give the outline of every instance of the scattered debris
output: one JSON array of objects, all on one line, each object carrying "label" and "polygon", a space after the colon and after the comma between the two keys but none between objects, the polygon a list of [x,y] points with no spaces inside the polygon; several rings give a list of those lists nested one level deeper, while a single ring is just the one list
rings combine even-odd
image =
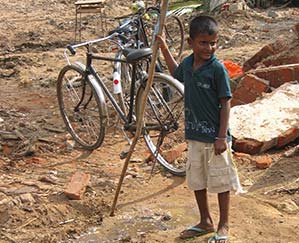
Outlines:
[{"label": "scattered debris", "polygon": [[231,114],[230,125],[232,134],[235,139],[234,144],[234,150],[240,152],[252,154],[260,153],[274,147],[280,148],[299,137],[299,84],[286,83],[262,98],[246,105],[236,106],[232,107]]},{"label": "scattered debris", "polygon": [[65,190],[64,193],[68,198],[78,200],[82,199],[83,195],[90,180],[90,175],[82,172],[77,171],[72,177]]}]

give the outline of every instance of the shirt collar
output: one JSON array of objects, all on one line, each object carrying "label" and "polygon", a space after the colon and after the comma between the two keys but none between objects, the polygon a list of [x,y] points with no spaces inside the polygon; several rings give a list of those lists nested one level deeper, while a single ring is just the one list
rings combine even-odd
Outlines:
[{"label": "shirt collar", "polygon": [[[216,58],[215,54],[212,54],[212,55],[200,68],[194,71],[201,70],[203,68],[204,68],[213,62]],[[193,63],[194,59],[194,55],[193,53],[188,57],[187,61],[187,65],[188,69],[191,69],[192,70]]]}]

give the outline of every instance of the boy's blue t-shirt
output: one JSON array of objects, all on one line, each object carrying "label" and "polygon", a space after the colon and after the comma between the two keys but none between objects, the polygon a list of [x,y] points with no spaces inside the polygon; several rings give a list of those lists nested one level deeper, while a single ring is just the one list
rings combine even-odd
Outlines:
[{"label": "boy's blue t-shirt", "polygon": [[[225,97],[231,97],[230,80],[226,68],[218,61],[214,55],[204,64],[194,72],[192,68],[194,57],[193,53],[191,55],[184,59],[180,65],[175,69],[174,76],[175,78],[184,83],[185,89],[185,133],[186,139],[196,140],[201,142],[214,143],[215,139],[218,135],[220,123],[220,104],[219,99]],[[227,136],[227,140],[231,142],[231,136],[228,129]]]}]

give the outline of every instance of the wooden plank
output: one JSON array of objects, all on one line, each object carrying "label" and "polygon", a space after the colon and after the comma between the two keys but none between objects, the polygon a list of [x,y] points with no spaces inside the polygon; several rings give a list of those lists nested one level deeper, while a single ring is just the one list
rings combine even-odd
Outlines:
[{"label": "wooden plank", "polygon": [[103,10],[103,8],[80,8],[78,9],[77,9],[76,13],[79,13],[77,14],[82,13],[101,13]]},{"label": "wooden plank", "polygon": [[87,1],[79,1],[75,2],[75,5],[91,5],[98,4],[102,4],[106,1],[104,0],[89,0]]}]

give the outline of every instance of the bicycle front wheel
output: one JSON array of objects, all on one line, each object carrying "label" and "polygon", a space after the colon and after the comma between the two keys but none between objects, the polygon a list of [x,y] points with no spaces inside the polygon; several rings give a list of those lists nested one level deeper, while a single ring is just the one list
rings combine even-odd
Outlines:
[{"label": "bicycle front wheel", "polygon": [[102,143],[105,135],[106,113],[106,107],[100,92],[94,87],[95,81],[94,83],[91,76],[86,76],[82,68],[75,65],[67,65],[60,71],[57,82],[57,93],[58,103],[62,117],[67,129],[70,133],[75,141],[84,149],[93,150],[99,147]]},{"label": "bicycle front wheel", "polygon": [[[187,159],[187,145],[184,136],[184,103],[183,98],[184,88],[182,84],[168,75],[160,73],[156,73],[154,77],[152,86],[147,97],[143,120],[143,136],[148,147],[156,160],[166,169],[174,175],[183,176],[185,175],[185,166]],[[144,86],[140,86],[137,94],[136,103],[137,115],[139,115],[141,101],[144,90]]]}]

